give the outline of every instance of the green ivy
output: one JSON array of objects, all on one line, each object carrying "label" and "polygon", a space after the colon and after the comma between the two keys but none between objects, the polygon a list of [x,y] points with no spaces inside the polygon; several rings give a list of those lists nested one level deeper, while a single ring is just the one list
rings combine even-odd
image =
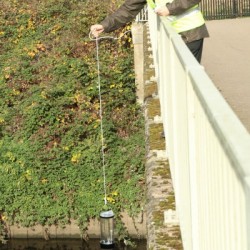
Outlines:
[{"label": "green ivy", "polygon": [[[88,38],[90,25],[99,21],[109,10],[113,1],[47,0],[42,1],[30,0],[9,0],[0,2],[0,190],[1,194],[0,205],[0,224],[2,232],[4,225],[15,223],[28,227],[38,224],[45,225],[66,225],[73,219],[77,220],[81,230],[86,230],[89,220],[98,216],[104,204],[104,199],[99,108],[95,43]],[[138,213],[144,200],[144,160],[145,156],[144,135],[144,122],[142,112],[136,101],[135,91],[136,89],[133,68],[132,46],[127,38],[122,42],[100,41],[101,84],[103,108],[103,122],[105,145],[105,164],[107,179],[107,192],[108,204],[117,214],[119,235],[126,233],[119,218],[120,212],[126,210],[132,217]]]}]

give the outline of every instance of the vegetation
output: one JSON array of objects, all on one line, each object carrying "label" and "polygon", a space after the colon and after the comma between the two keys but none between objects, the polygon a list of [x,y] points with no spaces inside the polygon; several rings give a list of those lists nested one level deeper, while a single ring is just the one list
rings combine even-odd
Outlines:
[{"label": "vegetation", "polygon": [[[17,223],[27,227],[39,224],[46,226],[54,224],[61,226],[68,224],[73,219],[77,220],[83,233],[87,228],[89,220],[98,216],[104,204],[99,105],[95,43],[88,38],[90,25],[103,19],[106,13],[116,6],[117,1],[77,0],[2,0],[0,4],[0,187],[1,197],[0,202],[1,228],[7,224]],[[141,110],[136,102],[132,50],[130,42],[131,38],[128,36],[118,41],[100,41],[101,80],[107,184],[108,204],[119,218],[119,212],[126,210],[131,216],[137,215],[144,198],[144,123]],[[117,229],[120,236],[127,234],[119,219]],[[119,30],[116,36],[123,31]]]}]

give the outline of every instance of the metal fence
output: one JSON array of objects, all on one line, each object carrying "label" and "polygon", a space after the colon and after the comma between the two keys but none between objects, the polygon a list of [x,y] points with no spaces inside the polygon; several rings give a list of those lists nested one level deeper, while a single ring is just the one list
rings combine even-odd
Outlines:
[{"label": "metal fence", "polygon": [[200,4],[201,9],[206,20],[224,19],[229,18],[233,18],[246,16],[250,16],[250,0],[202,0]]},{"label": "metal fence", "polygon": [[[230,18],[243,17],[250,16],[250,0],[202,0],[200,4],[200,7],[206,20],[214,20]],[[148,19],[148,15],[147,8],[145,5],[145,7],[138,15],[136,19],[136,21],[141,22],[146,22]]]}]

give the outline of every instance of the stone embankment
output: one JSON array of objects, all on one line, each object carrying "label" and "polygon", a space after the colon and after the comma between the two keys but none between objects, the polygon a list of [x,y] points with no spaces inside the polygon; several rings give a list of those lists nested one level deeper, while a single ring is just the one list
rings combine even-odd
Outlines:
[{"label": "stone embankment", "polygon": [[147,143],[148,147],[147,149],[148,155],[146,165],[147,203],[146,201],[147,235],[147,245],[148,250],[183,249],[182,244],[180,230],[175,211],[175,200],[173,187],[171,178],[169,162],[167,157],[166,150],[165,139],[162,137],[163,127],[161,119],[160,106],[156,81],[155,80],[155,72],[153,64],[153,59],[147,25],[145,25],[143,42],[144,46],[144,78],[145,82],[144,89],[144,96],[146,123]]}]

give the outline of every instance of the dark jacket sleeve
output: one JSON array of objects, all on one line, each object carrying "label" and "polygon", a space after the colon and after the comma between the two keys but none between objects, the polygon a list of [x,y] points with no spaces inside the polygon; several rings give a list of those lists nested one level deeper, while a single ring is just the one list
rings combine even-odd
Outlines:
[{"label": "dark jacket sleeve", "polygon": [[119,8],[113,13],[105,18],[101,23],[101,25],[103,25],[105,33],[106,32],[111,32],[123,26],[127,23],[133,20],[140,11],[144,6],[146,4],[146,0],[126,0],[123,5]]},{"label": "dark jacket sleeve", "polygon": [[171,3],[166,4],[167,8],[169,9],[170,15],[177,15],[181,14],[190,8],[201,2],[201,0],[175,0]]}]

